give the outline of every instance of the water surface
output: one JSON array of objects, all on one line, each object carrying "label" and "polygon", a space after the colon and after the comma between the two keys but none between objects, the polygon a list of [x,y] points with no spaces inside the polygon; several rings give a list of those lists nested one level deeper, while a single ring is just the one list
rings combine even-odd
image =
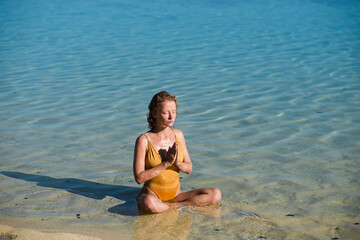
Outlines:
[{"label": "water surface", "polygon": [[[13,226],[84,234],[111,239],[137,239],[145,231],[153,238],[171,237],[181,239],[255,239],[262,237],[272,239],[323,239],[336,238],[355,239],[360,233],[360,184],[360,147],[360,4],[356,1],[245,1],[136,1],[35,1],[0,1],[0,182],[0,223]],[[223,195],[221,208],[187,208],[156,216],[139,216],[134,201],[139,188],[132,177],[132,156],[135,138],[147,130],[147,106],[154,93],[164,89],[176,95],[180,104],[178,117],[175,126],[184,132],[194,167],[192,175],[181,175],[182,190],[213,186],[221,188]]]}]

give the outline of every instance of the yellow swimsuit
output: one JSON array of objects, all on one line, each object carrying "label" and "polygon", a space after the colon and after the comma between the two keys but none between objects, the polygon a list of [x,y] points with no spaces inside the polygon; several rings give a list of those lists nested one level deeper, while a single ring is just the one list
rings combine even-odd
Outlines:
[{"label": "yellow swimsuit", "polygon": [[[165,201],[171,200],[175,198],[175,196],[180,184],[179,181],[179,170],[176,166],[172,165],[155,177],[145,182],[144,186],[152,190],[158,196],[160,200]],[[146,154],[145,161],[145,170],[150,169],[162,163],[162,158],[151,143],[146,135],[144,134],[148,141],[148,150]],[[183,151],[180,143],[175,135],[176,140],[178,143],[178,160],[183,162]]]}]

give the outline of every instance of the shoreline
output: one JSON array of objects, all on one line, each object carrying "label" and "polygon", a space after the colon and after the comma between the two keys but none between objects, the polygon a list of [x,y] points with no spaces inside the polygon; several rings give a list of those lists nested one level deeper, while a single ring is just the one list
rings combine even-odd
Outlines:
[{"label": "shoreline", "polygon": [[65,239],[70,240],[103,240],[100,238],[83,234],[68,232],[57,230],[51,229],[53,230],[48,230],[32,228],[21,227],[17,227],[6,224],[0,223],[0,238],[8,240],[46,240],[61,240]]}]

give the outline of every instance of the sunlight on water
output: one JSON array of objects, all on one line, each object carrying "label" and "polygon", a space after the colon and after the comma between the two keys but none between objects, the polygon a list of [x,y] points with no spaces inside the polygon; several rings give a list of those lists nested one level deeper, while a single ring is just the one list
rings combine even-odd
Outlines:
[{"label": "sunlight on water", "polygon": [[[164,0],[156,2],[138,1],[38,1],[16,0],[0,2],[0,154],[0,224],[83,234],[108,239],[136,239],[147,231],[150,237],[172,237],[176,239],[255,239],[260,238],[283,239],[355,239],[359,235],[360,173],[360,67],[360,4],[356,1],[245,1],[180,1]],[[175,126],[184,132],[195,169],[191,175],[181,175],[182,190],[212,186],[221,188],[223,194],[222,207],[193,209],[187,208],[157,216],[138,216],[135,199],[140,187],[134,181],[132,173],[132,156],[135,138],[147,130],[146,116],[148,104],[152,96],[161,89],[176,94],[180,104],[178,117]]]}]

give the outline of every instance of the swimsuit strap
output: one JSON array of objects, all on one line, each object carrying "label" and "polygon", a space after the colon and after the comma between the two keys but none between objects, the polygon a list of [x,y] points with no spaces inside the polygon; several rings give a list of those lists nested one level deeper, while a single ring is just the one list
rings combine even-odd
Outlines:
[{"label": "swimsuit strap", "polygon": [[148,141],[149,141],[148,137],[147,137],[146,133],[142,134],[145,136]]},{"label": "swimsuit strap", "polygon": [[144,135],[146,137],[147,141],[147,147],[148,149],[149,143],[152,145],[147,135],[146,134],[145,132],[144,134],[141,135]]},{"label": "swimsuit strap", "polygon": [[178,139],[176,134],[173,128],[171,128],[171,129],[175,136],[177,142]]}]

